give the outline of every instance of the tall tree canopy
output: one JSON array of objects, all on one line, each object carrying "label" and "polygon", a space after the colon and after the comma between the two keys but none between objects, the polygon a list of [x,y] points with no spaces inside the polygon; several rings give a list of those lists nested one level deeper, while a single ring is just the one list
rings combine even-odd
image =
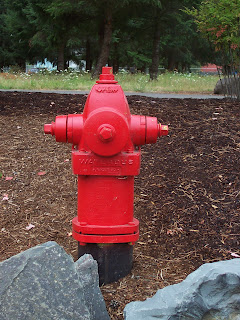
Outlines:
[{"label": "tall tree canopy", "polygon": [[[86,60],[86,68],[90,71],[94,67],[93,75],[97,76],[100,72],[102,66],[108,64],[114,66],[114,72],[120,67],[131,66],[143,71],[149,67],[152,80],[157,78],[159,64],[171,70],[175,69],[186,70],[191,64],[204,61],[211,56],[211,49],[198,37],[193,18],[181,10],[185,7],[190,9],[193,5],[198,8],[200,0],[101,0],[0,0],[0,4],[3,9],[0,15],[0,30],[2,34],[0,41],[0,67],[12,64],[17,64],[23,67],[26,61],[31,62],[42,60],[46,58],[57,65],[58,70],[64,70],[69,60],[75,60],[78,64],[82,60]],[[192,11],[193,16],[196,11]]]},{"label": "tall tree canopy", "polygon": [[240,36],[240,0],[208,0],[202,2],[199,8],[189,9],[185,11],[194,17],[199,30],[205,38],[209,40],[214,46],[216,51],[220,51],[226,54],[230,52],[233,59],[239,60]]}]

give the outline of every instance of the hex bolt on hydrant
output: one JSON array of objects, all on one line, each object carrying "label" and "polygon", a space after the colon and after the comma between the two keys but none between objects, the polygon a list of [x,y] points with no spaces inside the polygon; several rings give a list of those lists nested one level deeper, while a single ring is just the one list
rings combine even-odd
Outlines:
[{"label": "hex bolt on hydrant", "polygon": [[68,142],[72,144],[72,161],[73,173],[78,175],[78,216],[72,220],[72,235],[79,242],[78,251],[79,257],[87,253],[91,254],[98,263],[100,284],[116,281],[129,273],[132,267],[133,244],[139,239],[139,221],[133,217],[134,189],[134,176],[139,174],[140,168],[140,145],[155,143],[158,137],[168,134],[168,126],[159,124],[157,118],[137,115],[131,115],[127,101],[121,86],[114,79],[111,67],[103,67],[101,77],[93,87],[88,97],[82,114],[74,114],[57,116],[55,122],[44,125],[44,133],[55,135],[56,142]]}]

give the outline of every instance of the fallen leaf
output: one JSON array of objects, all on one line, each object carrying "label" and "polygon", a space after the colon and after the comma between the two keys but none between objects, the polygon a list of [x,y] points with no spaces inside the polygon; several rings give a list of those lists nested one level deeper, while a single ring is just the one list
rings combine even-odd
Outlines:
[{"label": "fallen leaf", "polygon": [[217,206],[213,205],[211,206],[215,209],[219,208]]},{"label": "fallen leaf", "polygon": [[29,230],[35,227],[36,226],[30,223],[26,228],[26,230]]},{"label": "fallen leaf", "polygon": [[8,181],[13,179],[13,177],[7,176],[6,176],[5,180]]},{"label": "fallen leaf", "polygon": [[69,159],[65,159],[64,162],[69,162]]},{"label": "fallen leaf", "polygon": [[66,235],[69,237],[73,236],[72,235],[72,232],[70,232]]},{"label": "fallen leaf", "polygon": [[1,177],[2,179],[3,175],[0,171],[0,179]]},{"label": "fallen leaf", "polygon": [[238,254],[233,252],[229,252],[231,255],[232,256],[236,258],[240,258],[240,254],[239,256]]},{"label": "fallen leaf", "polygon": [[41,171],[43,172],[38,172],[38,175],[41,176],[46,174],[46,171]]},{"label": "fallen leaf", "polygon": [[3,194],[3,198],[2,201],[8,201],[9,200],[8,195],[9,194]]}]

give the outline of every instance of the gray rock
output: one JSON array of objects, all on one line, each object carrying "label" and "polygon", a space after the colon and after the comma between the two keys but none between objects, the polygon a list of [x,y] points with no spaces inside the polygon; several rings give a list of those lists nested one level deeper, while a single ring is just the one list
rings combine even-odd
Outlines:
[{"label": "gray rock", "polygon": [[127,305],[124,310],[125,320],[148,320],[152,319],[171,320],[191,320],[195,319],[202,320],[240,320],[240,259],[233,259],[231,260],[205,264],[191,274],[181,283],[169,286],[157,291],[153,297],[142,302],[132,302]]},{"label": "gray rock", "polygon": [[91,255],[87,254],[79,258],[75,263],[75,267],[77,271],[80,283],[81,283],[81,287],[87,307],[90,312],[92,320],[106,319],[110,319],[106,311],[106,306],[99,287],[99,283],[98,266],[97,262],[93,259]]},{"label": "gray rock", "polygon": [[232,77],[233,78],[225,78],[218,80],[215,86],[214,90],[214,94],[222,94],[229,95],[238,96],[240,92],[240,79]]},{"label": "gray rock", "polygon": [[[0,263],[0,320],[62,320],[89,320],[96,319],[92,317],[93,311],[88,310],[90,302],[86,300],[86,295],[83,291],[83,287],[87,291],[86,280],[81,278],[85,271],[81,271],[81,262],[74,263],[72,258],[55,242],[49,242],[32,248],[14,256]],[[103,299],[100,295],[94,295],[94,298],[98,298],[102,301],[92,301],[93,306],[96,302],[98,310],[100,304],[102,305]],[[100,319],[110,319],[105,309],[105,316],[101,313]],[[87,274],[89,269],[84,267]],[[94,289],[90,287],[90,293]],[[92,263],[92,269],[95,263]]]}]

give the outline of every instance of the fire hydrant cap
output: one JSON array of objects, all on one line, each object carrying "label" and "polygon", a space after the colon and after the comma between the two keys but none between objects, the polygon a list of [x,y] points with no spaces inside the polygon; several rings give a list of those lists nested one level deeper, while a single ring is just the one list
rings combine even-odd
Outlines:
[{"label": "fire hydrant cap", "polygon": [[95,153],[99,155],[105,156],[109,156],[114,155],[120,152],[126,144],[128,137],[129,130],[127,121],[120,113],[109,108],[102,108],[93,112],[92,112],[85,122],[83,132],[84,138],[89,148]]},{"label": "fire hydrant cap", "polygon": [[44,127],[44,133],[47,134],[52,134],[53,136],[53,128],[52,124],[45,124]]},{"label": "fire hydrant cap", "polygon": [[113,70],[112,72],[112,67],[103,67],[102,70],[102,75],[101,73],[98,81],[95,81],[99,84],[116,84],[117,82],[114,77]]},{"label": "fire hydrant cap", "polygon": [[159,137],[162,136],[167,136],[168,134],[168,125],[165,125],[159,124]]}]

